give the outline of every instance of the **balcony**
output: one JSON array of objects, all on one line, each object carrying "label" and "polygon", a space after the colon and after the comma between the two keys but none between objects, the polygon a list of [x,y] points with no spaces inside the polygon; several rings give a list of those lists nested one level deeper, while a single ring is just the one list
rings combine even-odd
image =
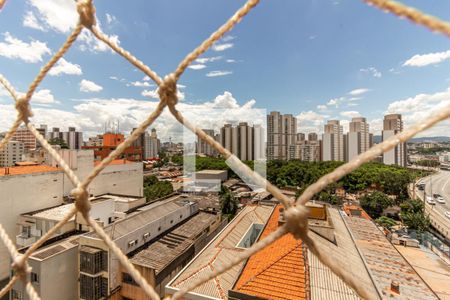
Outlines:
[{"label": "balcony", "polygon": [[16,243],[18,247],[25,247],[30,245],[36,241],[35,237],[33,236],[29,236],[17,235],[16,238]]}]

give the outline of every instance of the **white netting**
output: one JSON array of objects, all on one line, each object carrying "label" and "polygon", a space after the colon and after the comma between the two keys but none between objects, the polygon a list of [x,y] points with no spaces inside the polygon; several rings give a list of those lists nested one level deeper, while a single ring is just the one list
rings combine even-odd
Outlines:
[{"label": "white netting", "polygon": [[[177,82],[187,67],[232,28],[259,3],[259,0],[250,0],[233,15],[229,20],[193,51],[184,58],[175,71],[162,79],[147,66],[102,33],[96,25],[95,8],[91,0],[77,0],[77,7],[79,22],[60,49],[41,70],[30,86],[26,94],[20,97],[10,83],[0,74],[0,82],[16,102],[17,118],[0,144],[0,149],[7,143],[22,122],[34,135],[42,145],[58,163],[76,187],[72,192],[75,199],[75,207],[59,222],[22,254],[18,253],[14,245],[0,224],[0,237],[10,253],[13,262],[12,267],[14,274],[10,281],[0,292],[0,298],[8,292],[17,280],[22,280],[31,299],[40,299],[29,280],[30,269],[27,258],[73,216],[79,211],[92,228],[118,258],[121,264],[151,299],[160,299],[158,295],[106,233],[89,215],[90,205],[87,189],[92,180],[112,161],[137,139],[160,115],[167,106],[177,120],[221,153],[225,159],[231,159],[243,173],[254,177],[254,181],[260,184],[283,204],[285,211],[286,224],[262,240],[238,255],[226,264],[212,272],[207,278],[201,278],[174,294],[171,299],[178,299],[196,287],[226,271],[278,239],[284,234],[289,233],[302,240],[313,253],[361,297],[367,299],[373,298],[358,283],[357,279],[337,266],[330,256],[322,252],[308,234],[306,202],[328,185],[338,180],[364,163],[369,161],[435,124],[450,117],[450,106],[431,116],[424,122],[416,125],[376,146],[321,178],[315,183],[307,188],[303,194],[293,203],[276,187],[254,172],[202,130],[191,123],[176,109],[177,101]],[[84,28],[91,31],[95,37],[102,41],[148,76],[157,84],[160,101],[157,107],[139,127],[89,174],[84,180],[80,180],[39,132],[28,121],[32,115],[30,100],[36,89],[48,72],[67,51]],[[387,0],[363,0],[368,3],[424,26],[450,37],[450,24],[399,3]]]}]

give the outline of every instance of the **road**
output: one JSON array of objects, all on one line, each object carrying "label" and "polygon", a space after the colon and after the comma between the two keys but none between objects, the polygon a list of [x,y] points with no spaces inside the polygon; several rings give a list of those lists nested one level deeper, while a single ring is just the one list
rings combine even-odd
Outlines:
[{"label": "road", "polygon": [[[450,171],[439,171],[439,172],[422,180],[426,185],[425,191],[427,196],[431,196],[435,193],[439,194],[445,199],[446,203],[442,204],[436,203],[434,209],[438,211],[443,215],[445,211],[450,211]],[[418,193],[423,193],[423,191],[418,191]]]}]

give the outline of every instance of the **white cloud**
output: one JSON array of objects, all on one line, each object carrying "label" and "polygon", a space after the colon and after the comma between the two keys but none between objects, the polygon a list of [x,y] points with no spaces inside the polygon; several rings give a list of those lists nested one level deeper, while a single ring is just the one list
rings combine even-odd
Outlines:
[{"label": "white cloud", "polygon": [[212,50],[215,51],[219,52],[222,51],[226,50],[233,47],[235,45],[232,43],[223,43],[221,44],[216,44],[212,45]]},{"label": "white cloud", "polygon": [[226,62],[229,63],[234,63],[237,61],[234,59],[227,59]]},{"label": "white cloud", "polygon": [[32,11],[27,11],[23,19],[23,23],[22,23],[24,27],[27,27],[43,31],[45,31],[44,25],[40,23]]},{"label": "white cloud", "polygon": [[327,106],[325,105],[317,105],[317,109],[322,111],[327,109]]},{"label": "white cloud", "polygon": [[[450,87],[444,91],[431,94],[419,94],[409,98],[392,102],[389,105],[386,113],[401,113],[406,127],[410,126],[422,120],[425,120],[435,113],[442,110],[442,109],[450,107]],[[443,121],[434,127],[426,131],[423,135],[440,135],[449,136],[450,120]]]},{"label": "white cloud", "polygon": [[80,91],[83,92],[98,92],[104,89],[103,88],[103,87],[95,83],[95,82],[84,79],[82,79],[79,85],[80,87]]},{"label": "white cloud", "polygon": [[112,24],[113,23],[117,21],[115,20],[117,20],[115,16],[110,14],[106,13],[106,20],[108,25]]},{"label": "white cloud", "polygon": [[211,71],[207,73],[206,76],[209,77],[225,76],[226,75],[232,74],[232,71]]},{"label": "white cloud", "polygon": [[[34,115],[30,121],[34,124],[46,124],[50,127],[73,126],[79,129],[85,133],[85,138],[103,132],[105,123],[112,120],[119,121],[122,132],[129,134],[131,130],[148,117],[148,113],[156,108],[158,101],[117,98],[108,99],[100,98],[91,98],[87,99],[79,99],[73,107],[70,112],[64,110],[45,107],[33,107]],[[207,102],[195,104],[180,102],[177,106],[191,122],[203,128],[212,128],[218,131],[223,124],[230,121],[234,122],[245,121],[253,124],[266,119],[266,111],[254,109],[255,99],[240,104],[229,91],[224,93]],[[157,133],[164,141],[171,137],[173,141],[182,141],[183,127],[173,117],[167,109],[151,127],[157,129]],[[14,120],[16,114],[13,104],[0,105],[0,131],[4,131]]]},{"label": "white cloud", "polygon": [[37,10],[37,18],[41,24],[45,24],[45,26],[59,32],[65,33],[69,32],[73,28],[74,28],[78,20],[78,14],[76,8],[76,2],[72,0],[30,0],[27,2]]},{"label": "white cloud", "polygon": [[187,67],[194,70],[200,70],[206,68],[206,65],[202,64],[192,64]]},{"label": "white cloud", "polygon": [[298,124],[298,132],[302,132],[307,133],[314,132],[319,133],[323,131],[323,126],[325,123],[325,119],[329,117],[330,116],[320,114],[310,110],[311,111],[304,111],[300,113],[300,114],[296,116]]},{"label": "white cloud", "polygon": [[59,104],[60,102],[56,100],[49,89],[43,89],[36,91],[33,95],[31,99],[31,103],[46,104]]},{"label": "white cloud", "polygon": [[7,31],[4,35],[4,42],[0,42],[0,56],[2,56],[13,59],[20,59],[26,62],[33,63],[42,61],[42,57],[46,54],[51,54],[51,50],[48,48],[46,43],[35,40],[33,40],[29,43],[23,41],[14,37]]},{"label": "white cloud", "polygon": [[126,85],[129,85],[137,87],[149,87],[152,85],[147,81],[133,81],[135,82],[131,82],[128,84]]},{"label": "white cloud", "polygon": [[[100,52],[104,52],[109,50],[111,53],[115,53],[110,47],[96,38],[90,31],[84,30],[83,30],[79,36],[77,40],[77,41],[81,42],[81,45],[79,45],[79,49],[82,51]],[[120,43],[119,37],[116,35],[105,35],[115,44],[119,45]],[[100,25],[98,28],[100,29]]]},{"label": "white cloud", "polygon": [[358,88],[360,89],[355,89],[349,92],[348,94],[354,96],[362,95],[363,94],[369,91],[369,89],[365,88]]},{"label": "white cloud", "polygon": [[337,98],[333,98],[335,99],[331,99],[325,104],[328,106],[333,106],[337,107],[339,106],[340,100]]},{"label": "white cloud", "polygon": [[418,54],[413,56],[404,63],[403,66],[421,67],[433,64],[437,64],[446,60],[450,59],[450,50],[446,50],[448,51],[424,54],[420,55]]},{"label": "white cloud", "polygon": [[234,38],[236,37],[229,35],[226,36],[221,39],[221,41],[226,42],[236,39]]},{"label": "white cloud", "polygon": [[355,111],[343,111],[339,113],[341,114],[340,115],[346,118],[350,118],[349,119],[356,117],[360,117],[362,115],[359,112]]},{"label": "white cloud", "polygon": [[147,75],[145,75],[142,80],[145,81],[149,81],[152,79]]},{"label": "white cloud", "polygon": [[63,58],[60,58],[57,63],[57,64],[52,67],[49,72],[50,77],[51,76],[58,76],[62,74],[75,75],[82,75],[82,70],[80,66],[81,65],[71,63],[67,61]]},{"label": "white cloud", "polygon": [[220,60],[224,57],[221,56],[216,56],[212,57],[208,57],[198,58],[194,61],[200,64],[204,64],[208,62],[212,62]]},{"label": "white cloud", "polygon": [[374,76],[372,77],[380,78],[382,77],[382,73],[374,67],[369,67],[367,68],[362,68],[361,67],[360,72],[367,74]]}]

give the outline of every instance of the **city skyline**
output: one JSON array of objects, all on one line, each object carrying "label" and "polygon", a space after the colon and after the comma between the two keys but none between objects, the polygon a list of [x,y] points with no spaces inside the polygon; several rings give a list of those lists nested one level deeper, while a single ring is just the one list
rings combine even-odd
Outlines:
[{"label": "city skyline", "polygon": [[[353,116],[364,115],[374,130],[381,131],[383,114],[402,113],[406,127],[448,104],[450,97],[448,67],[450,60],[447,40],[443,36],[429,34],[426,30],[377,11],[359,2],[334,1],[315,3],[302,3],[287,1],[282,6],[263,1],[244,22],[244,26],[238,26],[193,64],[181,79],[179,89],[181,111],[211,108],[264,108],[292,114],[299,120],[299,131],[308,133],[322,127],[327,119],[341,119],[344,130]],[[145,118],[156,105],[157,95],[154,84],[84,32],[75,46],[55,67],[33,97],[34,123],[45,123],[54,128],[57,120],[63,118],[69,126],[80,128],[89,137],[101,132],[104,122],[119,119],[124,131],[129,131]],[[203,37],[208,35],[232,13],[242,2],[229,3],[220,1],[212,5],[203,2],[202,11],[179,2],[181,14],[177,20],[165,16],[173,13],[168,4],[137,2],[126,12],[116,4],[97,4],[97,14],[102,30],[162,75],[171,70],[178,60],[195,47]],[[41,66],[60,45],[64,37],[75,22],[76,14],[73,1],[61,0],[58,5],[67,12],[66,18],[58,17],[51,8],[50,1],[32,1],[21,3],[8,1],[2,10],[0,45],[0,67],[18,90],[23,92]],[[415,1],[418,8],[446,19],[450,4],[444,1],[431,4]],[[5,126],[15,115],[10,98],[0,89],[0,117],[5,120],[0,126]],[[154,124],[162,136],[169,135],[173,119],[167,112]],[[422,134],[428,136],[445,134],[448,121]],[[150,19],[139,11],[155,11]],[[132,11],[135,22],[125,22]],[[330,21],[326,27],[320,21],[321,17]],[[377,30],[373,24],[390,30]],[[190,22],[191,18],[206,21],[202,22]],[[140,39],[136,40],[134,32],[139,32]],[[359,26],[351,26],[355,21]]]}]

